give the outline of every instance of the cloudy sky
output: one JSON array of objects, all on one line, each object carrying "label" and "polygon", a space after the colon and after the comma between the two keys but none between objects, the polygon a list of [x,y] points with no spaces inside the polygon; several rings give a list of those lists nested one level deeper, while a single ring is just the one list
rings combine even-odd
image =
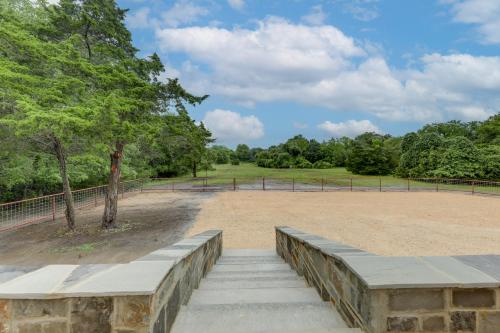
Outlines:
[{"label": "cloudy sky", "polygon": [[500,0],[212,0],[118,0],[121,7],[131,8],[126,21],[143,56],[157,51],[168,70],[167,77],[178,77],[183,85],[194,93],[212,95],[205,104],[192,110],[192,117],[204,122],[221,144],[232,146],[242,142],[254,146],[269,146],[299,133],[321,140],[332,137],[351,136],[367,131],[399,135],[418,128],[424,123],[454,119],[467,120],[483,120],[500,109]]}]

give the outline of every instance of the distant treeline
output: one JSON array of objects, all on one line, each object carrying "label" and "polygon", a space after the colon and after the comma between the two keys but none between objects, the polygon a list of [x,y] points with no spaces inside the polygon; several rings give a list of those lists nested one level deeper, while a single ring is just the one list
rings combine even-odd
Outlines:
[{"label": "distant treeline", "polygon": [[367,175],[386,175],[393,174],[400,177],[429,177],[487,179],[500,180],[500,113],[483,122],[466,122],[454,121],[426,125],[416,132],[412,132],[400,137],[370,133],[365,133],[353,139],[345,137],[321,142],[298,135],[281,144],[264,149],[260,148],[251,148],[241,143],[234,151],[224,146],[214,146],[210,149],[213,161],[218,164],[246,162],[253,162],[260,167],[269,168],[312,168],[323,169],[335,167],[345,167],[354,174]]}]

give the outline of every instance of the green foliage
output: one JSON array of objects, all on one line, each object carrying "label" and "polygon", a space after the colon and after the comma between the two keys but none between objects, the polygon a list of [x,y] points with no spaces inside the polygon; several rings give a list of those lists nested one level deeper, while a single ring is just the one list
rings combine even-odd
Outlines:
[{"label": "green foliage", "polygon": [[[58,5],[48,5],[45,1],[15,0],[0,0],[0,137],[5,146],[0,153],[0,201],[25,198],[36,195],[59,192],[62,179],[53,155],[57,142],[62,149],[63,159],[67,164],[67,175],[75,188],[101,184],[106,180],[109,172],[109,156],[119,147],[124,147],[121,174],[123,178],[131,178],[167,174],[195,173],[199,167],[209,169],[214,157],[205,147],[212,141],[209,131],[202,124],[196,125],[189,116],[185,105],[195,106],[208,97],[190,95],[174,78],[165,82],[158,80],[164,69],[159,57],[155,54],[143,59],[136,56],[137,51],[132,44],[130,33],[124,25],[126,10],[120,9],[114,0],[61,0]],[[164,142],[171,137],[173,142]]]},{"label": "green foliage", "polygon": [[403,137],[401,144],[401,154],[400,163],[396,173],[403,177],[438,177],[466,179],[471,178],[492,179],[496,180],[500,179],[499,169],[500,165],[500,113],[481,123],[477,122],[463,123],[456,121],[445,123],[427,125],[417,132],[408,134]]},{"label": "green foliage", "polygon": [[236,148],[235,152],[239,160],[243,162],[247,162],[251,160],[251,156],[250,149],[247,144],[238,144]]},{"label": "green foliage", "polygon": [[340,166],[345,166],[347,154],[347,147],[351,140],[347,138],[337,140],[333,139],[321,143],[313,139],[309,140],[302,136],[298,135],[290,139],[286,143],[276,146],[271,146],[266,150],[253,148],[251,151],[256,151],[255,156],[255,161],[258,166],[269,168],[301,168],[305,169],[316,168],[324,169],[329,167]]},{"label": "green foliage", "polygon": [[214,162],[217,164],[228,164],[230,161],[230,157],[232,153],[232,150],[224,146],[219,145],[215,145],[210,148],[210,150],[214,156]]},{"label": "green foliage", "polygon": [[386,141],[390,139],[389,137],[373,133],[365,133],[355,138],[350,145],[347,160],[347,169],[355,174],[366,175],[386,175],[391,174],[396,166],[392,155],[392,151],[388,148],[389,144],[386,145]]},{"label": "green foliage", "polygon": [[230,155],[230,159],[231,165],[239,165],[240,163],[240,161],[237,154],[234,152],[233,151]]}]

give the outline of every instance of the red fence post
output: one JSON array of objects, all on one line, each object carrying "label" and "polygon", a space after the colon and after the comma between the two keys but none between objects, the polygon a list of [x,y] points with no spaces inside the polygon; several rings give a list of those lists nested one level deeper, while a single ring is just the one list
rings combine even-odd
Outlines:
[{"label": "red fence post", "polygon": [[54,222],[56,215],[56,205],[55,196],[52,196],[51,200],[52,210],[52,219]]}]

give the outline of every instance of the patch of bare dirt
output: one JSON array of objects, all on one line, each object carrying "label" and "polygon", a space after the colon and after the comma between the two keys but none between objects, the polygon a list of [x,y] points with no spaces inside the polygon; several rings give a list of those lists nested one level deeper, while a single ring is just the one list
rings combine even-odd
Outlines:
[{"label": "patch of bare dirt", "polygon": [[382,255],[402,256],[415,255],[500,254],[500,198],[450,193],[399,193],[327,192],[323,193],[281,192],[228,192],[215,195],[202,204],[202,209],[189,233],[195,234],[208,229],[223,229],[224,247],[229,248],[275,248],[275,226],[285,225],[328,238]]},{"label": "patch of bare dirt", "polygon": [[125,263],[159,248],[167,246],[176,242],[184,237],[186,232],[192,225],[203,201],[208,198],[211,194],[171,193],[164,193],[160,192],[139,194],[119,201],[118,228],[107,231],[101,230],[100,223],[103,207],[101,206],[78,214],[77,229],[73,232],[68,232],[64,225],[65,219],[59,219],[54,222],[47,222],[0,234],[0,264],[30,265],[45,264]]}]

